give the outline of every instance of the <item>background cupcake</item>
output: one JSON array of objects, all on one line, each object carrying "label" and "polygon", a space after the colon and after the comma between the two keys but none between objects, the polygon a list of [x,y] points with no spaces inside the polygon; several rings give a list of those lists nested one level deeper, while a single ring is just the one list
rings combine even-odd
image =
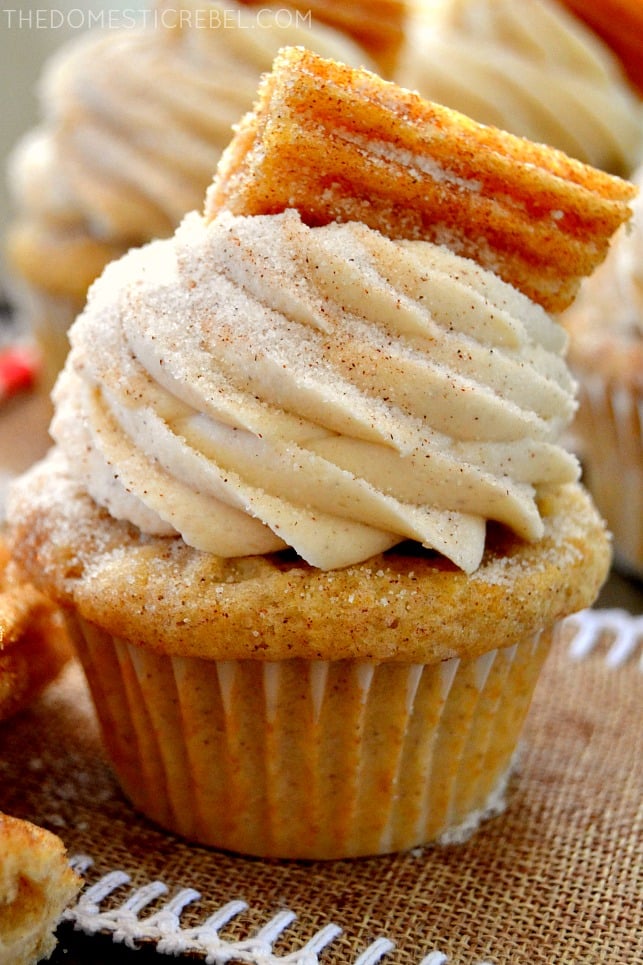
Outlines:
[{"label": "background cupcake", "polygon": [[364,48],[340,31],[282,4],[278,10],[221,2],[158,0],[144,15],[140,26],[91,33],[70,41],[51,59],[40,82],[43,122],[16,147],[8,174],[16,212],[5,243],[13,302],[43,345],[45,364],[44,384],[49,387],[68,350],[67,328],[83,304],[88,286],[107,263],[134,245],[170,234],[185,212],[199,206],[218,159],[231,136],[232,126],[251,105],[261,72],[268,70],[279,47],[296,43],[351,64],[373,64]]},{"label": "background cupcake", "polygon": [[643,5],[637,0],[562,0],[563,3],[609,46],[619,58],[631,82],[639,92],[643,94]]},{"label": "background cupcake", "polygon": [[608,171],[627,177],[641,156],[643,133],[643,105],[611,49],[566,8],[553,0],[443,0],[437,1],[416,4],[415,22],[407,29],[407,45],[401,56],[396,81],[432,99],[463,112],[481,122],[495,125],[518,135],[562,149],[571,156]]},{"label": "background cupcake", "polygon": [[[576,303],[562,318],[570,336],[570,364],[579,381],[579,411],[574,424],[574,442],[579,448],[584,468],[584,478],[613,533],[616,563],[626,571],[643,578],[643,195],[639,194],[634,204],[635,213],[628,229],[623,229],[615,236],[608,258],[592,278],[585,281]],[[635,181],[643,189],[643,169],[639,169]]]}]

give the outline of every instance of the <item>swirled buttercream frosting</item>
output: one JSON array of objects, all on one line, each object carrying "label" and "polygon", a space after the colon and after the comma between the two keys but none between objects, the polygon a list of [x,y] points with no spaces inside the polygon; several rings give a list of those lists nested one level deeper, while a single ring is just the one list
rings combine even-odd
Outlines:
[{"label": "swirled buttercream frosting", "polygon": [[55,224],[80,225],[97,237],[134,244],[170,234],[185,212],[198,208],[221,153],[232,136],[232,127],[252,105],[261,73],[269,69],[278,50],[285,45],[301,45],[344,63],[370,65],[364,50],[339,32],[289,9],[254,9],[224,0],[156,0],[136,26],[89,33],[66,44],[49,62],[40,82],[43,122],[16,147],[10,177],[19,213]]},{"label": "swirled buttercream frosting", "polygon": [[291,547],[309,564],[326,570],[357,562],[408,539],[441,553],[467,572],[476,570],[484,551],[486,520],[499,521],[527,540],[537,540],[544,531],[537,500],[546,488],[577,478],[577,463],[556,441],[574,414],[574,385],[564,360],[565,332],[542,308],[476,263],[431,243],[394,241],[357,222],[308,228],[293,209],[281,214],[251,217],[223,213],[208,224],[197,212],[187,216],[173,238],[154,242],[110,265],[91,289],[86,308],[71,329],[71,353],[54,393],[56,412],[51,432],[94,499],[112,514],[151,534],[180,534],[188,544],[223,557],[259,554]]},{"label": "swirled buttercream frosting", "polygon": [[544,0],[444,0],[431,15],[420,16],[408,32],[408,44],[395,80],[399,83],[418,91],[425,97],[460,111],[483,123],[493,125],[538,142],[550,144],[589,164],[625,176],[635,167],[643,147],[643,107],[609,48],[590,30],[559,4]]}]

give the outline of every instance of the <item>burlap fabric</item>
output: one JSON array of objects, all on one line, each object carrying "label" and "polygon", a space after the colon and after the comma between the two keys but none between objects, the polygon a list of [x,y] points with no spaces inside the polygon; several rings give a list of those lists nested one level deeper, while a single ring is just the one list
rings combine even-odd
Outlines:
[{"label": "burlap fabric", "polygon": [[[278,958],[300,950],[314,934],[332,922],[343,930],[319,955],[320,964],[353,965],[378,938],[392,942],[381,960],[392,965],[481,965],[539,965],[634,965],[643,961],[643,731],[641,721],[643,674],[634,657],[616,669],[608,666],[602,646],[580,661],[572,661],[566,641],[553,650],[538,686],[526,726],[521,769],[511,788],[508,809],[464,845],[426,848],[400,855],[350,861],[302,863],[248,859],[195,847],[157,829],[134,812],[120,792],[104,758],[82,674],[75,665],[27,711],[0,727],[0,809],[46,826],[61,835],[71,854],[86,853],[95,860],[86,874],[89,885],[114,868],[129,873],[132,885],[120,887],[106,902],[124,902],[131,890],[159,878],[169,887],[169,896],[189,885],[202,895],[182,912],[181,925],[196,925],[231,900],[242,899],[248,906],[221,931],[232,940],[243,940],[260,929],[278,912],[288,908],[298,916],[277,940],[271,953]],[[61,930],[63,946],[55,960],[73,965],[86,962],[169,961],[152,952],[128,953],[109,939],[75,938],[70,928]]]}]

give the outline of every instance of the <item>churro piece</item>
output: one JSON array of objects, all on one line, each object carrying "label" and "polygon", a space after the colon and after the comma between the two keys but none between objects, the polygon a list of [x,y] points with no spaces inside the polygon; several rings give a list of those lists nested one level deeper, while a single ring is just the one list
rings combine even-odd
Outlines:
[{"label": "churro piece", "polygon": [[245,116],[223,157],[206,200],[206,217],[213,218],[223,207],[239,215],[271,214],[293,206],[308,225],[319,225],[335,221],[360,221],[392,238],[422,239],[445,245],[458,254],[472,258],[552,312],[560,312],[572,302],[581,280],[604,259],[612,233],[632,214],[627,203],[636,193],[635,186],[567,157],[564,153],[483,125],[361,69],[354,69],[320,57],[300,48],[284,48],[274,61],[273,70],[262,82],[254,111]]},{"label": "churro piece", "polygon": [[59,673],[72,654],[71,645],[64,626],[62,615],[54,605],[31,584],[20,580],[8,565],[8,551],[0,538],[0,722],[27,706]]},{"label": "churro piece", "polygon": [[[349,4],[342,0],[288,0],[287,6],[297,11],[300,16],[309,18],[311,26],[317,22],[331,27],[349,36],[368,52],[384,76],[390,76],[396,66],[405,35],[405,24],[408,11],[406,0],[358,0]],[[247,5],[268,7],[278,5],[283,9],[282,0],[270,0],[266,5],[265,0],[240,0]]]},{"label": "churro piece", "polygon": [[0,941],[0,962],[12,965],[32,965],[49,957],[56,944],[54,932],[63,911],[80,890],[82,881],[69,865],[63,843],[58,836],[29,822],[0,813]]}]

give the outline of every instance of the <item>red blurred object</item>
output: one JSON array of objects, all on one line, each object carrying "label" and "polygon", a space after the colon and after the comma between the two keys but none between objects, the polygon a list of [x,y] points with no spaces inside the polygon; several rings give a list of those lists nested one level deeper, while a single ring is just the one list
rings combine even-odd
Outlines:
[{"label": "red blurred object", "polygon": [[0,403],[21,392],[32,388],[36,381],[40,370],[40,361],[37,351],[30,345],[12,345],[0,349]]}]

